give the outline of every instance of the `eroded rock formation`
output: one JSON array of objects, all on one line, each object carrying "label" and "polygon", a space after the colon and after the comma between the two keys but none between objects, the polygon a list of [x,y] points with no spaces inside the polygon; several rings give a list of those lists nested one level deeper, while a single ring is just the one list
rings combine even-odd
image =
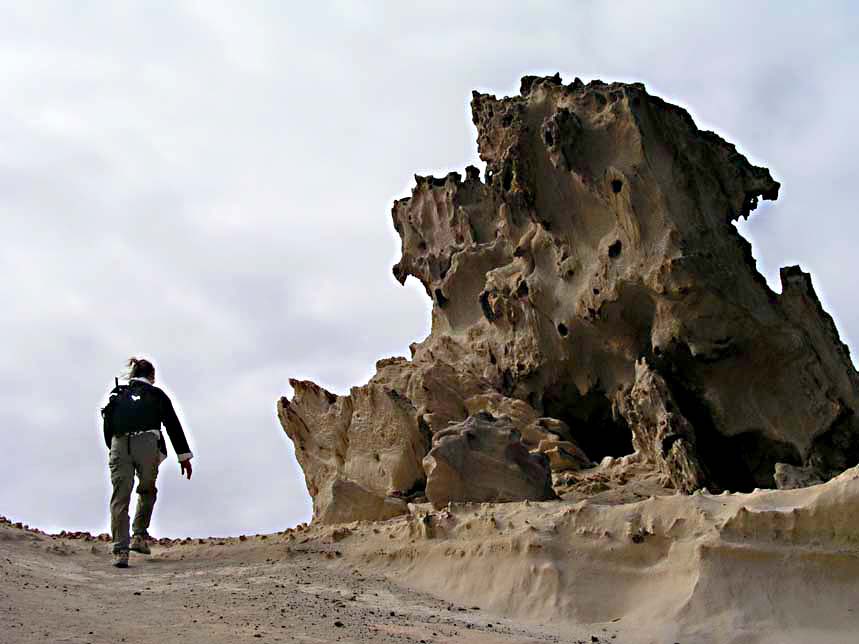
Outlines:
[{"label": "eroded rock formation", "polygon": [[781,270],[782,294],[773,293],[756,269],[749,243],[738,234],[733,222],[752,213],[760,199],[776,199],[780,185],[715,133],[699,131],[686,111],[648,94],[642,84],[563,82],[557,77],[523,77],[520,97],[500,98],[474,92],[471,107],[486,175],[471,167],[443,178],[418,177],[411,196],[393,204],[393,223],[402,240],[402,257],[393,272],[399,281],[417,277],[433,300],[432,333],[412,349],[412,358],[381,360],[372,381],[341,398],[306,382],[293,382],[295,397],[279,401],[278,413],[306,475],[317,519],[328,513],[335,482],[345,479],[378,496],[419,494],[426,484],[424,461],[435,434],[480,412],[509,418],[530,450],[540,450],[541,441],[565,442],[594,461],[635,452],[672,487],[687,492],[699,487],[739,490],[775,486],[776,463],[801,468],[807,480],[826,479],[859,461],[857,373],[829,315],[824,312],[807,276],[797,266]]},{"label": "eroded rock formation", "polygon": [[540,452],[530,453],[521,439],[521,435],[512,421],[506,418],[497,419],[485,412],[481,412],[436,433],[433,438],[433,447],[422,461],[427,475],[426,496],[435,508],[439,509],[451,502],[501,502],[519,500],[543,501],[556,498],[552,488],[549,458]]}]

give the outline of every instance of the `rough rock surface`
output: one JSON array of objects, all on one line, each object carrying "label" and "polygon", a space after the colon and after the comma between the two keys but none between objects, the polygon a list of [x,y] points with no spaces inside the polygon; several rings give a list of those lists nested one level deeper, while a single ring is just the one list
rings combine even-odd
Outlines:
[{"label": "rough rock surface", "polygon": [[781,269],[782,293],[774,293],[756,270],[749,243],[738,234],[733,222],[752,213],[760,199],[776,199],[780,185],[716,134],[698,130],[687,111],[649,95],[641,84],[563,82],[557,77],[523,77],[520,96],[501,98],[475,92],[471,107],[486,175],[471,167],[443,178],[418,177],[411,196],[393,204],[393,223],[402,240],[402,257],[393,270],[397,279],[417,278],[433,301],[432,333],[412,349],[412,359],[382,360],[371,382],[340,398],[307,383],[297,383],[295,397],[279,401],[279,416],[305,472],[317,518],[325,511],[335,479],[351,480],[377,495],[421,489],[427,479],[422,464],[434,434],[481,411],[510,418],[531,450],[553,437],[572,442],[594,462],[635,452],[670,485],[686,491],[696,488],[743,490],[775,486],[776,463],[799,467],[824,480],[859,461],[857,421],[859,378],[830,316],[824,312],[807,275],[797,267]]},{"label": "rough rock surface", "polygon": [[[374,520],[379,518],[376,511],[362,517],[351,507],[356,496],[361,496],[361,507],[384,507],[385,497],[393,493],[409,491],[416,487],[423,488],[425,477],[421,462],[430,447],[431,437],[418,420],[415,408],[408,398],[399,393],[408,380],[397,367],[407,361],[400,359],[378,362],[379,372],[371,384],[352,389],[350,396],[337,396],[310,382],[291,380],[295,395],[291,404],[282,401],[278,406],[279,419],[293,441],[314,505],[314,518],[329,522],[360,519]],[[375,504],[369,501],[368,495],[376,496]],[[345,481],[347,486],[337,486]]]},{"label": "rough rock surface", "polygon": [[708,478],[698,459],[695,432],[688,420],[681,414],[665,380],[647,365],[643,358],[636,366],[634,386],[620,399],[620,410],[632,430],[632,441],[634,449],[655,466],[665,475],[675,489],[689,493],[700,487]]},{"label": "rough rock surface", "polygon": [[552,471],[556,472],[578,470],[584,469],[592,466],[593,464],[579,447],[570,441],[549,438],[540,441],[536,452],[545,454],[548,459]]},{"label": "rough rock surface", "polygon": [[803,467],[798,467],[783,463],[777,463],[775,467],[775,472],[774,476],[777,489],[797,489],[817,485],[823,482],[817,472],[811,466]]},{"label": "rough rock surface", "polygon": [[322,523],[346,523],[358,520],[379,521],[388,519],[408,512],[407,503],[403,500],[374,494],[353,481],[345,479],[335,479],[331,488],[331,499],[319,518]]},{"label": "rough rock surface", "polygon": [[554,498],[549,461],[545,455],[528,451],[521,439],[521,435],[512,422],[506,418],[496,419],[484,411],[434,435],[433,447],[423,461],[427,475],[426,496],[436,509],[441,508],[452,502],[502,502],[528,500],[540,501]]}]

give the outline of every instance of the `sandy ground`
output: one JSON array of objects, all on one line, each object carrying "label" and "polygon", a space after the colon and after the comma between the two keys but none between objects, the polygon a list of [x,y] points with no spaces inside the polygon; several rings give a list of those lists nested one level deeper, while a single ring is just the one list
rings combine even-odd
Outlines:
[{"label": "sandy ground", "polygon": [[151,558],[133,554],[131,569],[113,569],[107,543],[90,538],[49,537],[0,521],[0,643],[37,642],[219,643],[236,642],[389,642],[486,644],[559,642],[575,644],[857,644],[859,636],[859,466],[825,484],[790,492],[765,490],[744,494],[649,495],[646,486],[623,484],[625,466],[609,467],[571,486],[605,489],[593,498],[572,498],[541,503],[459,504],[436,510],[426,504],[411,505],[409,514],[381,522],[304,526],[273,535],[163,543],[154,547]]},{"label": "sandy ground", "polygon": [[113,569],[106,544],[96,541],[54,538],[0,524],[0,642],[140,643],[325,642],[472,643],[615,642],[605,630],[582,628],[580,637],[572,639],[550,628],[520,624],[488,614],[476,607],[456,605],[394,584],[383,577],[361,572],[345,561],[334,544],[311,538],[304,545],[280,535],[199,542],[154,547],[152,556],[132,555],[129,570]]}]

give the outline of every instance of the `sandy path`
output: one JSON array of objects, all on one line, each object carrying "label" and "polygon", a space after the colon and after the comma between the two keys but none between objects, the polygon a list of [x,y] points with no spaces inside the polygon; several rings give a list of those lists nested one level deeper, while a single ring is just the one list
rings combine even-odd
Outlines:
[{"label": "sandy path", "polygon": [[[53,538],[0,524],[0,643],[38,642],[111,643],[183,642],[188,644],[242,642],[413,642],[489,644],[493,643],[592,642],[590,634],[579,634],[572,639],[539,627],[526,627],[466,606],[457,606],[395,585],[381,577],[358,572],[337,555],[336,544],[289,545],[277,536],[154,547],[151,558],[133,554],[129,570],[114,570],[105,543]],[[611,642],[611,634],[596,633],[598,641]]]},{"label": "sandy path", "polygon": [[176,542],[155,546],[152,558],[134,555],[130,570],[114,570],[105,542],[45,536],[13,526],[0,517],[0,644],[27,642],[229,643],[236,642],[378,642],[491,644],[556,642],[584,644],[856,644],[859,629],[859,477],[859,466],[822,485],[798,490],[659,496],[613,504],[604,499],[492,504],[457,504],[437,511],[427,504],[410,505],[410,513],[382,522],[306,526],[262,537]]}]

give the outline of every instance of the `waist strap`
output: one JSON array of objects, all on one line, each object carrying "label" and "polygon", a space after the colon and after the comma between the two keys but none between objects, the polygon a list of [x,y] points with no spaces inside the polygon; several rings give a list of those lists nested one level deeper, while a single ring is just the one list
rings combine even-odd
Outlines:
[{"label": "waist strap", "polygon": [[139,430],[125,433],[118,436],[117,437],[127,436],[127,450],[130,455],[130,437],[134,436],[147,433],[151,433],[157,435],[160,439],[161,433],[161,429],[152,429],[150,430]]}]

